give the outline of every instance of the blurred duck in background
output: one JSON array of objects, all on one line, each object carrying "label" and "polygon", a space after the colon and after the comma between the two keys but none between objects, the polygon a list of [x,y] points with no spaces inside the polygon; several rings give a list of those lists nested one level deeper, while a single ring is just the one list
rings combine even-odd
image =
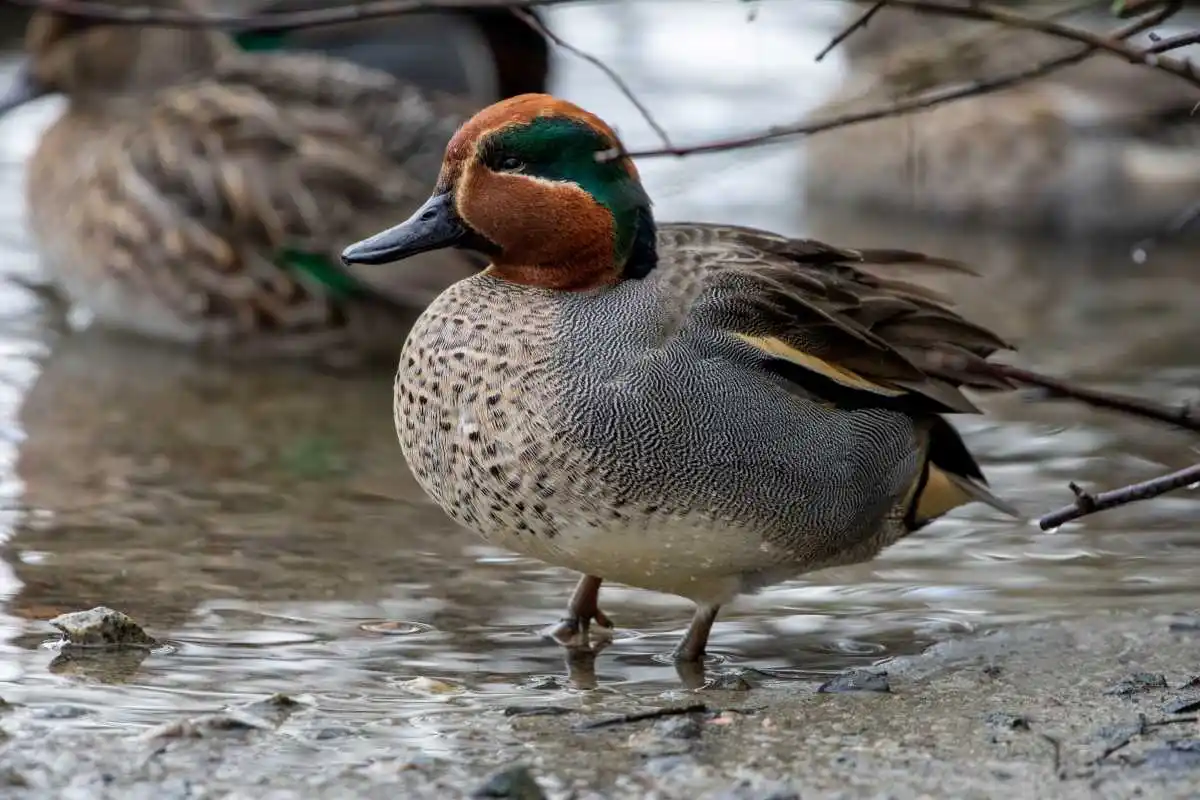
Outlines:
[{"label": "blurred duck in background", "polygon": [[[546,91],[549,68],[549,46],[543,35],[505,8],[465,6],[454,10],[418,13],[289,30],[273,28],[268,24],[237,35],[235,39],[241,48],[251,51],[315,51],[387,72],[424,88],[467,97],[475,107],[485,107],[499,98]],[[250,0],[213,4],[221,10],[265,15],[328,8],[327,0]],[[536,8],[526,11],[537,19]]]},{"label": "blurred duck in background", "polygon": [[[811,202],[842,205],[855,209],[1062,236],[1112,236],[1135,238],[1160,233],[1200,198],[1200,121],[1194,115],[1195,88],[1172,76],[1106,56],[1097,56],[1003,91],[946,103],[927,111],[863,123],[808,138],[805,191]],[[882,105],[939,86],[963,84],[1014,72],[1078,49],[1079,45],[1036,33],[885,8],[838,47],[848,66],[847,76],[834,98],[812,113],[814,120]],[[1045,15],[1046,2],[1031,5],[1027,13]]]},{"label": "blurred duck in background", "polygon": [[[421,308],[447,285],[483,266],[473,254],[442,252],[425,255],[417,270],[382,277],[343,266],[337,256],[343,246],[419,205],[440,166],[442,150],[457,127],[478,108],[503,96],[543,86],[547,77],[547,47],[541,36],[512,15],[446,13],[376,27],[397,34],[385,55],[380,43],[357,43],[344,31],[327,34],[328,55],[316,34],[259,30],[235,38],[211,29],[143,27],[41,10],[31,16],[24,39],[27,59],[0,102],[0,114],[44,95],[65,95],[68,108],[42,137],[28,167],[26,198],[30,228],[42,262],[56,285],[100,326],[233,356],[309,360],[337,367],[394,362],[396,344]],[[198,11],[185,0],[122,1],[114,3]]]}]

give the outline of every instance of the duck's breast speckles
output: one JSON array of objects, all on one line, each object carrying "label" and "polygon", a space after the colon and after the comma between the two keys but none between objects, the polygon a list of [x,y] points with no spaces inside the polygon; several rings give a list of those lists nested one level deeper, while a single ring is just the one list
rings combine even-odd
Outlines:
[{"label": "duck's breast speckles", "polygon": [[420,484],[457,521],[490,537],[556,536],[560,524],[545,504],[557,484],[551,451],[558,438],[546,409],[554,403],[556,379],[548,368],[557,312],[550,295],[534,292],[530,298],[515,296],[528,291],[479,275],[452,287],[428,308],[413,329],[405,346],[395,385],[395,422],[404,452]]}]

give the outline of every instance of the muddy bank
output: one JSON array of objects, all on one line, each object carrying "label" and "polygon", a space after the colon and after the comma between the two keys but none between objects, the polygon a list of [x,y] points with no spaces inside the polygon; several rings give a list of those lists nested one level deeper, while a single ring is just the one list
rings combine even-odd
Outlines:
[{"label": "muddy bank", "polygon": [[[270,697],[140,731],[85,730],[60,724],[74,715],[73,706],[6,706],[0,714],[0,795],[8,797],[516,797],[626,797],[754,799],[804,797],[1128,797],[1140,792],[1162,798],[1200,795],[1200,618],[1116,615],[1021,628],[945,642],[918,656],[894,659],[863,673],[823,685],[786,682],[751,673],[711,680],[718,688],[638,696],[599,686],[588,692],[570,687],[588,679],[587,665],[576,665],[569,679],[544,679],[520,706],[496,706],[453,735],[422,732],[423,717],[393,720],[411,731],[380,736],[377,727],[335,722],[297,686],[290,698]],[[417,688],[431,696],[453,695],[452,688],[430,679]],[[689,708],[689,713],[665,714],[663,710]]]}]

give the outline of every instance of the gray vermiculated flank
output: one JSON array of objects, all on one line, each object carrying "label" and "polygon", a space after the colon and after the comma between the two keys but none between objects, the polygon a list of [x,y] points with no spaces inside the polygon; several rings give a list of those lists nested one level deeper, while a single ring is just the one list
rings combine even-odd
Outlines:
[{"label": "gray vermiculated flank", "polygon": [[[719,256],[720,248],[665,255],[652,276],[598,292],[571,294],[521,287],[482,274],[456,284],[431,305],[409,335],[397,374],[394,413],[402,448],[420,484],[453,518],[496,544],[569,568],[635,585],[716,601],[813,569],[868,559],[909,531],[902,521],[906,499],[921,469],[923,441],[918,422],[906,414],[880,409],[847,410],[831,407],[757,365],[762,353],[719,328],[731,288],[687,276],[694,260]],[[685,302],[691,313],[679,316],[678,303]]]}]

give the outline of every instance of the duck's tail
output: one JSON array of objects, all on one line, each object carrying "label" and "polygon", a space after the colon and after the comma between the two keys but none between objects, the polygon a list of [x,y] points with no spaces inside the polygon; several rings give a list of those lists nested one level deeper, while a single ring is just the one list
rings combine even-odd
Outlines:
[{"label": "duck's tail", "polygon": [[982,502],[1012,517],[1019,518],[1020,514],[1014,506],[998,497],[987,488],[987,481],[974,458],[966,447],[957,431],[943,417],[935,417],[928,432],[928,445],[924,470],[911,500],[907,516],[907,523],[912,530],[917,530],[955,508],[973,502]]}]

